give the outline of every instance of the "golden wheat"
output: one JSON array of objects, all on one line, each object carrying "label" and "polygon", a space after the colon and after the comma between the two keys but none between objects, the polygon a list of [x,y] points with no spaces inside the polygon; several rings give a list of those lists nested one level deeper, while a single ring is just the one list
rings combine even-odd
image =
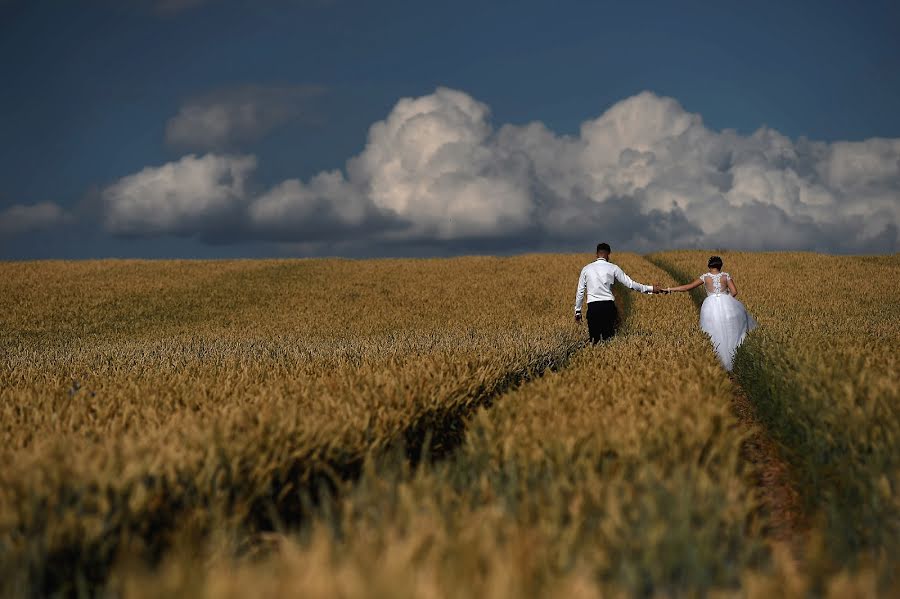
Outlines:
[{"label": "golden wheat", "polygon": [[563,361],[581,342],[578,332],[559,311],[571,285],[554,266],[567,258],[534,256],[511,259],[462,259],[454,261],[314,261],[157,264],[134,262],[3,264],[0,415],[4,468],[0,476],[0,537],[6,570],[26,574],[39,588],[68,590],[78,576],[100,583],[106,566],[130,544],[147,545],[151,553],[163,547],[184,518],[200,519],[207,529],[215,522],[271,522],[271,511],[289,518],[315,483],[357,467],[366,454],[406,440],[491,396],[503,387]]},{"label": "golden wheat", "polygon": [[[687,296],[650,297],[617,290],[626,326],[612,342],[584,348],[585,331],[570,322],[574,283],[584,257],[551,255],[447,260],[0,263],[0,592],[31,595],[106,592],[134,597],[171,596],[575,596],[742,594],[753,597],[884,593],[890,571],[824,572],[835,564],[806,555],[806,571],[762,536],[767,524],[739,448],[748,432],[730,412],[733,384],[720,367]],[[898,259],[745,254],[725,257],[748,307],[763,324],[740,350],[735,369],[775,434],[789,447],[800,481],[823,495],[814,505],[829,510],[825,546],[848,528],[861,540],[875,522],[885,528],[865,543],[887,551],[896,511],[896,391],[897,301],[870,279],[893,281]],[[667,274],[638,256],[616,256],[625,270],[642,282],[675,283]],[[805,292],[795,266],[811,271],[844,305]],[[706,261],[695,251],[653,256],[675,272]]]},{"label": "golden wheat", "polygon": [[[752,487],[738,456],[742,435],[730,410],[731,384],[696,325],[696,315],[688,299],[632,296],[625,330],[614,341],[581,351],[568,366],[501,396],[490,410],[481,409],[469,422],[465,443],[451,460],[412,473],[370,466],[352,491],[308,525],[310,537],[279,541],[275,554],[261,561],[235,562],[227,550],[202,568],[180,553],[149,578],[119,572],[117,588],[134,597],[185,595],[236,597],[252,592],[260,596],[427,596],[440,597],[607,596],[611,594],[699,592],[738,587],[746,573],[763,568],[766,560]],[[664,273],[637,257],[625,256],[621,264],[638,279],[669,282]]]}]

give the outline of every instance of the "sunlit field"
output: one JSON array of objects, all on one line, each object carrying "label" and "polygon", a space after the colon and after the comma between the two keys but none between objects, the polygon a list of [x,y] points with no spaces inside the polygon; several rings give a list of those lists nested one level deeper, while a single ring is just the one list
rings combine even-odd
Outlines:
[{"label": "sunlit field", "polygon": [[[617,289],[622,326],[616,339],[596,346],[586,345],[586,329],[572,320],[575,284],[586,255],[539,255],[419,260],[114,261],[1,263],[0,275],[0,593],[10,596],[106,594],[129,597],[452,597],[673,596],[717,593],[758,597],[897,593],[900,562],[900,389],[896,348],[900,346],[899,257],[838,257],[796,253],[722,253],[742,299],[761,325],[738,351],[733,378],[721,369],[689,295],[648,296]],[[758,468],[743,447],[753,433],[771,437],[802,499],[803,518],[787,542],[771,537],[773,508],[765,499]],[[648,256],[614,254],[612,259],[639,282],[667,285],[686,282],[705,270],[707,251],[678,251]],[[755,418],[736,412],[733,401],[741,392],[750,398]]]}]

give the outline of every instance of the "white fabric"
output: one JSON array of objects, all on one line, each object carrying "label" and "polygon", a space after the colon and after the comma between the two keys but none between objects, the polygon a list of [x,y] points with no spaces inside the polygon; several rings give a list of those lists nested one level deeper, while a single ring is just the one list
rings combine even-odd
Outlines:
[{"label": "white fabric", "polygon": [[575,302],[575,312],[580,313],[586,295],[588,302],[613,300],[612,287],[616,280],[625,286],[634,290],[646,293],[652,292],[652,286],[644,285],[634,281],[624,273],[620,267],[607,261],[603,258],[598,258],[597,260],[587,265],[582,269],[579,279]]},{"label": "white fabric", "polygon": [[742,303],[731,295],[728,285],[729,273],[706,274],[699,276],[708,294],[700,309],[700,326],[710,337],[723,367],[728,371],[732,371],[734,352],[743,341],[747,333],[757,327],[757,323],[747,311]]}]

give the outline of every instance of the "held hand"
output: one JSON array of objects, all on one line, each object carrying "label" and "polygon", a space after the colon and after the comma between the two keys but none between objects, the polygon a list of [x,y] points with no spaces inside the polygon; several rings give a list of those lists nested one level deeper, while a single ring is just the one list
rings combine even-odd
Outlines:
[{"label": "held hand", "polygon": [[576,313],[575,316],[575,321],[576,323],[580,323],[582,319],[582,314],[580,313]]}]

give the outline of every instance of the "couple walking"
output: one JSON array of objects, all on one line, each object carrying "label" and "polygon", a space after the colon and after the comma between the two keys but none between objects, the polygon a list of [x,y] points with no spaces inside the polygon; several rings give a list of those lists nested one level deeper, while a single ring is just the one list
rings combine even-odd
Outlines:
[{"label": "couple walking", "polygon": [[662,288],[635,282],[616,265],[609,261],[611,249],[607,243],[599,243],[596,249],[597,259],[583,268],[580,275],[575,302],[575,321],[581,322],[583,302],[587,299],[587,319],[591,342],[595,343],[614,336],[618,317],[611,286],[617,281],[633,290],[646,293],[665,293],[687,291],[703,285],[708,295],[701,306],[700,319],[701,329],[709,335],[721,362],[726,370],[731,371],[734,351],[742,342],[747,332],[758,326],[741,302],[736,299],[737,289],[729,274],[722,271],[723,263],[720,257],[714,256],[709,259],[707,272],[688,284],[676,287]]}]

